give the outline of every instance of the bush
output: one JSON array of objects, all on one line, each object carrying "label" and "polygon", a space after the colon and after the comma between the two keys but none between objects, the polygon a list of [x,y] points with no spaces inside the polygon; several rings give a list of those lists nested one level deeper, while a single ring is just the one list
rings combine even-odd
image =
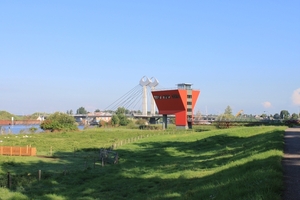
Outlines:
[{"label": "bush", "polygon": [[63,113],[57,112],[51,115],[45,120],[40,124],[41,129],[51,131],[51,132],[56,131],[71,131],[78,130],[78,128],[75,120],[74,117],[68,115]]},{"label": "bush", "polygon": [[143,119],[138,119],[138,121],[137,119],[135,123],[138,125],[147,125],[147,123],[148,125],[147,120]]},{"label": "bush", "polygon": [[125,115],[120,114],[118,115],[117,115],[119,119],[119,125],[123,126],[127,126],[128,125],[130,121],[129,120]]},{"label": "bush", "polygon": [[159,126],[155,125],[141,125],[140,124],[139,129],[150,130],[160,130],[163,129]]},{"label": "bush", "polygon": [[299,126],[300,124],[300,120],[297,120],[291,119],[289,120],[285,120],[285,125],[290,126],[288,127]]},{"label": "bush", "polygon": [[34,127],[30,127],[29,130],[31,133],[35,133],[38,129],[39,128]]}]

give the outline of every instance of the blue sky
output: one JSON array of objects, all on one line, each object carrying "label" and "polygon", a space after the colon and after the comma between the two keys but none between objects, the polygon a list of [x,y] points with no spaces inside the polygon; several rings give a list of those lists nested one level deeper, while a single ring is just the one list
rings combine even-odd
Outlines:
[{"label": "blue sky", "polygon": [[201,91],[195,110],[205,113],[221,114],[229,104],[235,114],[241,109],[247,114],[278,113],[282,110],[287,110],[291,113],[298,112],[300,107],[300,1],[254,1],[191,1],[162,0],[79,1],[73,0],[17,1],[1,0],[0,5],[0,110],[5,110],[14,114],[30,114],[36,112],[75,111],[81,106],[92,112],[96,109],[103,110],[116,100],[139,84],[140,79],[144,76],[157,78],[160,83],[159,87],[169,88],[183,82],[193,83],[193,87]]}]

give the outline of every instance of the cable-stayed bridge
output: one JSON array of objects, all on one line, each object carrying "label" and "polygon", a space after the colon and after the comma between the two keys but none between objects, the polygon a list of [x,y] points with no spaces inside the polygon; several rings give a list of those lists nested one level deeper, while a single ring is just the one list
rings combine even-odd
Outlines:
[{"label": "cable-stayed bridge", "polygon": [[[150,123],[156,123],[157,120],[163,116],[159,115],[151,91],[156,90],[159,83],[157,79],[153,77],[151,79],[145,76],[141,78],[141,79],[138,85],[133,88],[104,109],[104,111],[101,115],[98,113],[79,114],[73,115],[77,122],[84,119],[90,122],[94,121],[96,118],[109,119],[114,113],[119,108],[125,108],[126,111],[125,114],[127,117],[140,118],[150,119]],[[174,118],[174,115],[169,115],[168,118]]]},{"label": "cable-stayed bridge", "polygon": [[142,77],[138,85],[126,93],[118,99],[108,106],[105,110],[110,111],[116,111],[119,107],[123,107],[127,110],[127,114],[129,114],[128,111],[132,114],[137,115],[142,115],[146,116],[151,115],[156,115],[157,113],[157,109],[155,103],[155,102],[152,96],[151,91],[155,90],[159,83],[157,79],[153,77],[149,79],[149,78],[145,76],[143,77]]}]

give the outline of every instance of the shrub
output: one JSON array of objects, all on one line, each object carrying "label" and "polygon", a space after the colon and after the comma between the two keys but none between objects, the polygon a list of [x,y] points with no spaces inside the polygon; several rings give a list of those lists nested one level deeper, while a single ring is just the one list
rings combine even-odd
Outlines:
[{"label": "shrub", "polygon": [[117,116],[119,115],[113,115],[110,121],[111,121],[111,125],[114,126],[118,126],[120,121],[119,117]]},{"label": "shrub", "polygon": [[120,114],[118,115],[119,121],[119,125],[123,126],[127,126],[128,125],[130,121],[129,120],[125,115]]},{"label": "shrub", "polygon": [[285,120],[285,125],[289,126],[290,127],[296,126],[300,125],[300,120],[297,120],[291,119],[289,120]]},{"label": "shrub", "polygon": [[30,127],[29,130],[31,133],[35,133],[38,129],[39,128],[34,127]]},{"label": "shrub", "polygon": [[147,125],[147,123],[148,125],[147,120],[143,119],[138,119],[138,121],[137,119],[135,123],[138,125]]},{"label": "shrub", "polygon": [[163,129],[159,126],[155,125],[141,125],[140,124],[139,129],[152,130],[160,130]]},{"label": "shrub", "polygon": [[71,131],[78,130],[78,128],[75,120],[73,117],[63,113],[57,112],[51,115],[45,120],[40,124],[41,129],[51,131],[51,132],[56,131]]}]

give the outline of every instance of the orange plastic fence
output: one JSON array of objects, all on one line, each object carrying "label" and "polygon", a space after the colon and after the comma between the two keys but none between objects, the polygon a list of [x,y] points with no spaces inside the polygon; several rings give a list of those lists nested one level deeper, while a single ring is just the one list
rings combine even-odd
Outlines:
[{"label": "orange plastic fence", "polygon": [[0,155],[4,155],[17,156],[36,156],[36,148],[34,147],[28,147],[30,146],[22,147],[6,146],[0,146]]}]

